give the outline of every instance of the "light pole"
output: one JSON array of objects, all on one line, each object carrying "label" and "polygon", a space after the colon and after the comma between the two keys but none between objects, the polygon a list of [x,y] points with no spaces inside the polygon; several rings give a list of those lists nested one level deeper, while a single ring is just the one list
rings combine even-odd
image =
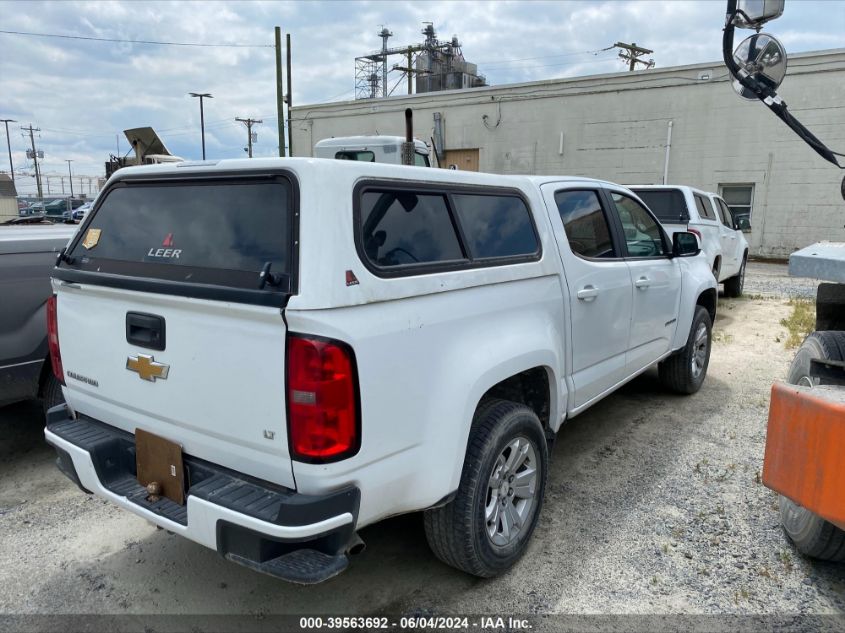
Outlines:
[{"label": "light pole", "polygon": [[2,122],[5,123],[5,127],[7,139],[7,146],[9,158],[10,168],[10,172],[13,183],[15,182],[14,169],[13,169],[11,149],[10,146],[10,140],[8,127],[9,123],[17,122],[15,120],[7,119],[3,119]]},{"label": "light pole", "polygon": [[200,105],[201,125],[202,151],[202,159],[205,160],[206,158],[205,144],[204,131],[204,121],[203,98],[214,98],[210,93],[198,93],[190,92],[190,96],[197,98],[199,98]]},{"label": "light pole", "polygon": [[65,159],[65,160],[68,164],[69,177],[70,185],[70,197],[73,198],[73,185],[72,178],[71,165],[72,159]]}]

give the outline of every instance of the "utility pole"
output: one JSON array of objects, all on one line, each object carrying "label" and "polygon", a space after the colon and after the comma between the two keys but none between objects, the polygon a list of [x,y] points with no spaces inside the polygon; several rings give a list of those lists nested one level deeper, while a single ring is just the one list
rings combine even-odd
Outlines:
[{"label": "utility pole", "polygon": [[200,105],[201,123],[201,131],[202,153],[202,159],[205,160],[206,158],[205,139],[204,134],[204,121],[203,98],[214,98],[210,93],[200,93],[190,92],[190,96],[197,98],[199,98]]},{"label": "utility pole", "polygon": [[8,125],[17,121],[9,119],[2,119],[1,122],[5,123],[5,127],[7,139],[7,146],[9,158],[10,168],[10,174],[14,185],[15,180],[14,171],[12,160],[12,156],[10,144],[10,139]]},{"label": "utility pole", "polygon": [[246,125],[248,133],[248,157],[251,158],[253,157],[252,127],[255,124],[260,124],[264,122],[261,120],[257,120],[249,118],[235,118],[235,120],[243,123]]},{"label": "utility pole", "polygon": [[287,122],[288,126],[288,155],[293,158],[292,131],[291,109],[292,105],[292,74],[291,70],[292,66],[291,47],[291,37],[289,33],[286,33],[286,55],[287,77],[287,97],[286,99],[288,114]]},{"label": "utility pole", "polygon": [[72,159],[65,159],[65,160],[68,164],[69,179],[70,185],[70,197],[73,198],[73,185],[72,178],[71,165]]},{"label": "utility pole", "polygon": [[281,56],[281,30],[279,26],[274,27],[275,41],[276,82],[277,114],[277,122],[279,142],[279,157],[285,157],[285,140],[284,95],[283,78]]},{"label": "utility pole", "polygon": [[31,123],[28,128],[20,127],[24,132],[28,132],[30,138],[35,171],[38,197],[39,199],[43,199],[43,194],[40,170],[38,164],[38,158],[34,142],[34,132],[40,132],[40,128],[33,128]]},{"label": "utility pole", "polygon": [[646,61],[638,59],[644,55],[651,54],[655,51],[637,46],[636,43],[627,44],[627,43],[616,42],[613,46],[622,49],[619,53],[620,58],[629,62],[629,71],[634,71],[638,63],[643,65],[647,68],[655,67],[655,63],[653,59]]}]

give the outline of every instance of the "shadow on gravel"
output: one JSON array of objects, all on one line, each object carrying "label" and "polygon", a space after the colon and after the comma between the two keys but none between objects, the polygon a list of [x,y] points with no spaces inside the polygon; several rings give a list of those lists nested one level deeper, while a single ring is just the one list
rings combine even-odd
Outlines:
[{"label": "shadow on gravel", "polygon": [[46,442],[44,438],[44,416],[40,403],[34,401],[17,403],[0,408],[0,468],[7,468],[16,466],[19,462],[33,462],[53,459],[54,451]]}]

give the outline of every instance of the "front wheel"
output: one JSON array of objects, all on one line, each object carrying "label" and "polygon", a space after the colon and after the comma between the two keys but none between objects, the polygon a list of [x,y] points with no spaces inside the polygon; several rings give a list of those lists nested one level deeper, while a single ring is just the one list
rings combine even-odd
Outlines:
[{"label": "front wheel", "polygon": [[541,423],[535,413],[526,406],[509,401],[495,400],[481,406],[473,422],[459,488],[454,499],[444,506],[426,511],[424,517],[425,532],[429,545],[436,556],[447,564],[479,577],[493,577],[510,568],[523,554],[537,523],[542,505],[547,475],[548,447]]},{"label": "front wheel", "polygon": [[678,393],[687,394],[696,393],[701,387],[704,381],[709,363],[711,347],[711,334],[712,324],[709,314],[705,308],[699,305],[695,311],[687,343],[684,348],[666,359],[659,364],[659,377],[662,384],[666,387]]}]

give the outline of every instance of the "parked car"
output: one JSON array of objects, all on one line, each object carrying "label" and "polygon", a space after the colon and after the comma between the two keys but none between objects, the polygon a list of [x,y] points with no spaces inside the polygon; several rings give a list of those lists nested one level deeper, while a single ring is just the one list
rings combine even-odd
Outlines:
[{"label": "parked car", "polygon": [[670,235],[677,231],[690,231],[699,237],[702,249],[706,255],[714,276],[720,283],[724,283],[725,295],[732,297],[741,296],[743,290],[745,271],[748,254],[748,244],[742,231],[733,221],[730,211],[724,201],[718,195],[686,186],[666,185],[639,185],[630,187],[649,207],[659,219]]},{"label": "parked car", "polygon": [[90,210],[93,205],[93,201],[88,201],[74,210],[72,214],[72,219],[76,221],[81,221]]},{"label": "parked car", "polygon": [[70,227],[34,224],[38,217],[18,219],[29,221],[25,224],[0,226],[0,286],[3,292],[0,305],[0,406],[27,399],[41,398],[46,409],[63,401],[60,384],[50,369],[47,335],[46,304],[51,295],[50,276],[58,253],[67,243],[77,227]]},{"label": "parked car", "polygon": [[697,392],[706,377],[717,298],[715,281],[692,233],[676,231],[671,239],[639,198],[621,186],[585,178],[505,176],[351,161],[291,158],[218,161],[212,164],[126,168],[115,173],[53,274],[55,295],[49,303],[53,365],[68,403],[49,411],[45,438],[57,449],[61,471],[80,486],[176,534],[210,547],[230,560],[295,583],[320,582],[342,571],[361,544],[356,530],[392,515],[423,510],[429,546],[446,563],[482,578],[500,574],[522,555],[538,521],[547,480],[550,443],[561,425],[656,363],[665,387],[685,395]]},{"label": "parked car", "polygon": [[47,216],[54,219],[67,221],[72,219],[73,210],[85,204],[83,200],[72,198],[63,198],[54,200],[45,204],[44,211]]}]

